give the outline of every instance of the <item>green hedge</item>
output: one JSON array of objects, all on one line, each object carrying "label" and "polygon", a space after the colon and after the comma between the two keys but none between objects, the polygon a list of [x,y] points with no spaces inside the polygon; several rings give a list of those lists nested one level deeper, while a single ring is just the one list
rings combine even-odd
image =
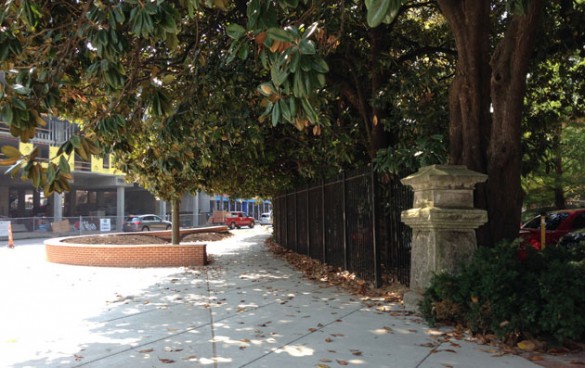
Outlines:
[{"label": "green hedge", "polygon": [[475,332],[485,333],[492,332],[503,338],[515,340],[523,336],[532,336],[553,337],[561,343],[568,339],[582,341],[585,336],[585,244],[570,249],[553,247],[548,247],[540,252],[528,248],[524,257],[519,257],[518,242],[497,245],[493,248],[479,248],[472,262],[457,275],[440,274],[434,277],[430,287],[426,290],[421,306],[421,312],[430,324],[441,322],[462,324]]}]

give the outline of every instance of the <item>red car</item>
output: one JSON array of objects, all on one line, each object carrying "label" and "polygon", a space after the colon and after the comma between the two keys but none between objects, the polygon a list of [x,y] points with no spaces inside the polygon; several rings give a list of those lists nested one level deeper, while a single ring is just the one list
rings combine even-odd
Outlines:
[{"label": "red car", "polygon": [[241,228],[239,227],[248,226],[249,228],[253,228],[255,224],[254,218],[247,216],[244,212],[238,211],[229,212],[225,218],[225,224],[229,226],[230,229]]},{"label": "red car", "polygon": [[[573,209],[571,210],[563,210],[550,212],[545,215],[545,235],[546,245],[555,245],[562,237],[568,233],[576,230],[585,228],[585,209]],[[520,237],[531,244],[535,248],[541,250],[541,243],[540,216],[537,216],[522,226],[520,230]]]}]

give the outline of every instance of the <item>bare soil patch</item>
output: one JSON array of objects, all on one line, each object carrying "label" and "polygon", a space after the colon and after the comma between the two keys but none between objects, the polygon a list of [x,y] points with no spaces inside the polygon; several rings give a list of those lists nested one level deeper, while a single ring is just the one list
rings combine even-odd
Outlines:
[{"label": "bare soil patch", "polygon": [[[169,242],[165,240],[152,235],[138,234],[128,234],[126,235],[101,235],[77,237],[63,240],[63,242],[81,244],[100,244],[123,245],[169,244]],[[232,233],[222,233],[211,232],[207,233],[203,233],[191,234],[184,237],[181,242],[207,242],[218,241],[232,236]]]}]

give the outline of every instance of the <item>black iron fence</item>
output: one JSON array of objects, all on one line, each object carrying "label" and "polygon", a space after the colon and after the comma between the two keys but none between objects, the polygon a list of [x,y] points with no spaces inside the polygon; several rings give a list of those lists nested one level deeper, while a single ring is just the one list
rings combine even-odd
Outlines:
[{"label": "black iron fence", "polygon": [[369,167],[358,172],[346,173],[332,180],[308,185],[275,197],[273,202],[274,214],[274,236],[277,243],[284,247],[334,266],[350,271],[365,280],[370,281],[377,286],[397,281],[405,285],[409,284],[410,265],[411,233],[410,229],[400,221],[400,212],[412,206],[412,191],[400,183],[399,178],[392,179],[387,176],[379,176]]}]

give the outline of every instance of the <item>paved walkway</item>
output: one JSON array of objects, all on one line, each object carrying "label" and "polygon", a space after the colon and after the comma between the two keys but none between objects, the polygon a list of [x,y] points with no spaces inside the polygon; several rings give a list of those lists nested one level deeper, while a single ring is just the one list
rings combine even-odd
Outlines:
[{"label": "paved walkway", "polygon": [[355,366],[411,368],[460,367],[539,367],[524,359],[510,355],[499,356],[493,348],[450,338],[438,331],[428,328],[418,317],[409,315],[400,305],[386,305],[369,308],[344,291],[303,279],[299,273],[265,250],[263,243],[269,234],[265,226],[249,230],[235,230],[235,237],[209,245],[208,250],[214,260],[212,266],[196,269],[171,268],[126,269],[71,266],[47,263],[44,259],[44,248],[39,242],[17,243],[15,249],[0,248],[0,367],[326,367]]}]

